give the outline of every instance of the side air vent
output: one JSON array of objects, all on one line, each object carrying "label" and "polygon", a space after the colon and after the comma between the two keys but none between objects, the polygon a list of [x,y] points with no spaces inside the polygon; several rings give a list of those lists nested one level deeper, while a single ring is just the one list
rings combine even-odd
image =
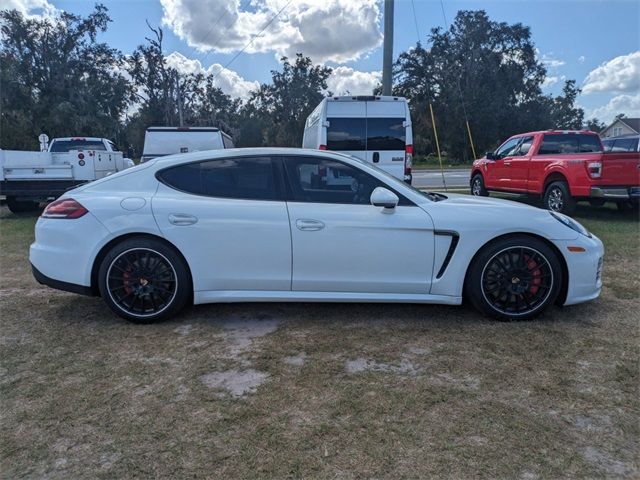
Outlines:
[{"label": "side air vent", "polygon": [[438,230],[434,231],[435,235],[447,236],[451,236],[451,242],[448,251],[440,268],[436,276],[436,279],[440,279],[445,272],[455,251],[459,241],[459,236],[458,232],[445,230]]}]

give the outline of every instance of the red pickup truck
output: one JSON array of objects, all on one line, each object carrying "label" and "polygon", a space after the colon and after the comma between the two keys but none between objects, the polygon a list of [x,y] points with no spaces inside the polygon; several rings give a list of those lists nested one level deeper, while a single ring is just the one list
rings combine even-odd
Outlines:
[{"label": "red pickup truck", "polygon": [[640,197],[640,152],[604,152],[600,138],[596,133],[584,130],[578,131],[549,130],[515,135],[507,140],[494,152],[488,152],[485,157],[474,162],[471,174],[470,186],[472,195],[487,196],[489,191],[498,191],[536,195],[542,197],[545,208],[571,215],[578,200],[588,200],[593,205],[601,205],[608,201],[615,201],[621,209],[637,208]]}]

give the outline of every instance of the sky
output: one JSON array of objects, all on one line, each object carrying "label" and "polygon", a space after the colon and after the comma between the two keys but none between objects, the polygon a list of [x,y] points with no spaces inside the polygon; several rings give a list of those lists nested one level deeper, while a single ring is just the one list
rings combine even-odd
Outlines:
[{"label": "sky", "polygon": [[[329,89],[335,94],[368,94],[381,79],[383,12],[383,0],[103,0],[113,21],[99,39],[128,55],[151,34],[144,20],[164,30],[164,50],[169,64],[184,72],[207,71],[215,74],[217,85],[230,95],[244,97],[260,82],[269,82],[271,70],[280,68],[282,55],[291,57],[300,52],[335,69],[329,80]],[[491,20],[529,25],[539,57],[549,71],[542,91],[552,94],[559,94],[565,79],[575,79],[582,90],[577,102],[585,111],[586,117],[608,122],[621,112],[630,117],[640,117],[640,0],[466,0],[396,0],[394,20],[394,58],[420,40],[427,47],[430,29],[452,22],[458,10],[486,10]],[[86,15],[93,10],[94,2],[86,0],[0,0],[0,8],[17,8],[27,15],[53,15],[59,10]]]}]

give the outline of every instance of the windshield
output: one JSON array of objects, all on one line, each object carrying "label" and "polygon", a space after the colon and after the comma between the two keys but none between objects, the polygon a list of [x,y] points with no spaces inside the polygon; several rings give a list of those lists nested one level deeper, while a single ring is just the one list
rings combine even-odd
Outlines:
[{"label": "windshield", "polygon": [[107,150],[103,142],[99,140],[71,139],[73,140],[56,140],[51,144],[50,152],[61,153],[77,150]]}]

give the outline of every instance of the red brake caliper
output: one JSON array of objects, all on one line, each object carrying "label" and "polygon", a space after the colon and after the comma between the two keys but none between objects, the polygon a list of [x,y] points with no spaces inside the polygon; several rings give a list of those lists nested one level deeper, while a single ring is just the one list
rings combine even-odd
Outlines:
[{"label": "red brake caliper", "polygon": [[533,278],[530,284],[529,290],[532,294],[536,294],[542,281],[541,276],[541,272],[537,263],[533,259],[529,259],[527,263],[527,267],[532,273]]},{"label": "red brake caliper", "polygon": [[124,273],[123,271],[123,281],[124,289],[127,295],[131,294],[133,291],[133,289],[130,283],[130,271],[131,267],[129,265]]}]

